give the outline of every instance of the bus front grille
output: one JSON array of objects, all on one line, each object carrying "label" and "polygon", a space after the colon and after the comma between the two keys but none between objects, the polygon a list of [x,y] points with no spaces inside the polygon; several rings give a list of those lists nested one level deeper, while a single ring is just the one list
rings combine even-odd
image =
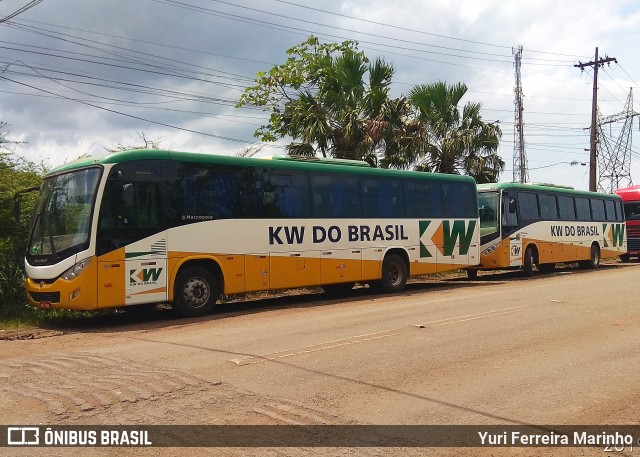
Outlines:
[{"label": "bus front grille", "polygon": [[41,302],[60,303],[60,292],[30,292],[30,295],[33,301],[37,302]]},{"label": "bus front grille", "polygon": [[640,225],[627,225],[627,235],[630,237],[634,237],[632,236],[639,237],[640,237]]},{"label": "bus front grille", "polygon": [[628,251],[640,251],[640,238],[633,237],[629,237],[627,240],[627,247]]}]

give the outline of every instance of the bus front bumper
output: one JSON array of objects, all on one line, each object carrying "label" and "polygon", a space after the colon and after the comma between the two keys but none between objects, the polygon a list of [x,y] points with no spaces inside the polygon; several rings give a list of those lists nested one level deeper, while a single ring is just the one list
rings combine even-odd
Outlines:
[{"label": "bus front bumper", "polygon": [[28,278],[25,281],[25,285],[26,297],[31,305],[44,309],[93,310],[97,308],[97,295],[96,288],[97,262],[94,261],[80,274],[72,279],[67,280],[60,277],[53,280],[43,280]]}]

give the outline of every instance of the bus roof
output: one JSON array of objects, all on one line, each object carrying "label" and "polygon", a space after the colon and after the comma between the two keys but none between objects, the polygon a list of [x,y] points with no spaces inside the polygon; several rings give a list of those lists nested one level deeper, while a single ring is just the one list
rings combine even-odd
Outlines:
[{"label": "bus roof", "polygon": [[640,201],[640,185],[631,186],[626,188],[621,188],[616,190],[616,194],[620,196],[624,202]]},{"label": "bus roof", "polygon": [[492,191],[513,189],[535,191],[542,191],[575,196],[596,197],[609,197],[616,198],[616,194],[611,194],[578,190],[568,186],[564,186],[544,183],[525,183],[505,182],[503,183],[497,183],[479,184],[477,187],[479,192],[488,191]]},{"label": "bus roof", "polygon": [[354,174],[385,176],[405,176],[410,175],[450,181],[475,183],[472,177],[459,175],[396,170],[370,167],[366,162],[337,159],[309,158],[278,156],[259,158],[248,158],[213,154],[162,150],[130,150],[116,152],[103,157],[86,157],[63,165],[53,170],[50,174],[56,174],[96,165],[114,164],[139,160],[173,160],[196,163],[220,165],[265,167],[267,164],[274,168],[323,171]]}]

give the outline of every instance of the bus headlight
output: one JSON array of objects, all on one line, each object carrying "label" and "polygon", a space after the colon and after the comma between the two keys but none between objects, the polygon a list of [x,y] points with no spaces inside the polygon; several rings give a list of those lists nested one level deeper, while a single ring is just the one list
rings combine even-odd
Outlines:
[{"label": "bus headlight", "polygon": [[79,262],[65,272],[61,277],[66,280],[70,280],[74,279],[91,264],[92,258],[90,257]]}]

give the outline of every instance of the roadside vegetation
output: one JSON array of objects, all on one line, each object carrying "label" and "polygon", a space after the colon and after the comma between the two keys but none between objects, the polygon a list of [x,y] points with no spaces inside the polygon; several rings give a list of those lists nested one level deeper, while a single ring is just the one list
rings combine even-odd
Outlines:
[{"label": "roadside vegetation", "polygon": [[53,320],[80,317],[82,313],[63,311],[43,311],[28,305],[25,295],[23,262],[32,214],[36,197],[36,192],[20,194],[20,219],[18,223],[14,216],[14,197],[16,193],[28,188],[40,185],[47,170],[45,166],[28,161],[14,152],[19,143],[8,138],[8,125],[4,122],[0,122],[0,329],[5,330],[37,325],[42,326]]}]

